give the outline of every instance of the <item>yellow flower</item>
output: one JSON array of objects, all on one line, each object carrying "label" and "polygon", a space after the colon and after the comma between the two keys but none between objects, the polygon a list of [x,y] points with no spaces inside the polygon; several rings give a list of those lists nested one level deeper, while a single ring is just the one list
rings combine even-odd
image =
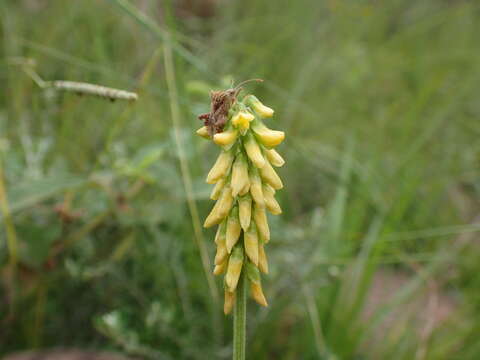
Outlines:
[{"label": "yellow flower", "polygon": [[233,204],[233,198],[231,192],[231,187],[228,185],[226,185],[223,190],[221,196],[214,206],[204,223],[204,227],[207,228],[220,223],[228,214]]},{"label": "yellow flower", "polygon": [[217,231],[215,236],[214,243],[218,245],[222,243],[225,243],[226,239],[226,220],[223,220],[225,221],[221,222],[217,229]]},{"label": "yellow flower", "polygon": [[229,149],[235,142],[238,136],[238,131],[234,129],[230,129],[214,135],[213,140],[217,145],[223,146],[227,149]]},{"label": "yellow flower", "polygon": [[254,165],[258,168],[262,168],[265,164],[265,160],[263,156],[259,146],[251,132],[248,132],[245,139],[244,144],[245,149],[248,156]]},{"label": "yellow flower", "polygon": [[218,199],[220,196],[226,181],[226,179],[224,178],[220,178],[222,179],[218,180],[213,189],[210,195],[210,199],[214,200],[218,200]]},{"label": "yellow flower", "polygon": [[231,292],[235,291],[242,269],[244,258],[243,250],[241,246],[236,246],[232,253],[228,262],[227,272],[225,276],[225,282],[228,290]]},{"label": "yellow flower", "polygon": [[237,242],[240,236],[241,230],[241,226],[239,220],[239,210],[236,205],[232,210],[227,220],[226,229],[226,250],[230,253],[232,249]]},{"label": "yellow flower", "polygon": [[280,206],[276,200],[274,196],[275,195],[275,191],[270,185],[266,184],[264,184],[262,189],[263,191],[265,202],[266,208],[274,215],[278,215],[282,213],[281,207]]},{"label": "yellow flower", "polygon": [[258,268],[251,263],[247,262],[246,265],[246,270],[247,276],[250,281],[251,287],[251,294],[256,302],[263,306],[268,306],[262,289],[261,284],[260,274]]},{"label": "yellow flower", "polygon": [[207,176],[206,182],[210,184],[216,183],[219,179],[227,174],[229,170],[233,160],[233,155],[231,151],[222,151],[218,157],[214,165],[209,172]]},{"label": "yellow flower", "polygon": [[259,244],[259,258],[258,267],[263,273],[268,274],[269,270],[268,269],[268,263],[266,255],[263,244]]},{"label": "yellow flower", "polygon": [[254,300],[260,305],[265,307],[269,305],[268,304],[265,297],[260,283],[257,283],[251,282],[250,286],[251,292],[251,294]]},{"label": "yellow flower", "polygon": [[239,207],[239,213],[240,223],[243,230],[245,231],[249,228],[251,220],[251,211],[252,201],[251,196],[247,194],[247,195],[243,196],[238,199]]},{"label": "yellow flower", "polygon": [[278,145],[284,140],[285,136],[284,132],[270,129],[260,122],[256,121],[252,124],[252,128],[258,140],[265,146],[269,148],[273,147]]},{"label": "yellow flower", "polygon": [[225,241],[221,242],[222,243],[217,244],[217,248],[214,263],[215,265],[219,265],[225,261],[228,255],[228,254]]},{"label": "yellow flower", "polygon": [[285,161],[282,157],[276,150],[272,149],[266,149],[266,155],[271,164],[277,167],[280,167],[284,165]]},{"label": "yellow flower", "polygon": [[275,171],[268,161],[267,161],[264,166],[263,168],[259,169],[259,172],[262,179],[276,190],[283,188],[283,184],[280,178]]},{"label": "yellow flower", "polygon": [[210,139],[210,136],[208,130],[206,126],[204,126],[200,128],[196,131],[196,134],[206,139]]},{"label": "yellow flower", "polygon": [[227,315],[231,312],[235,303],[236,297],[236,292],[231,292],[226,289],[225,288],[224,295],[224,314]]},{"label": "yellow flower", "polygon": [[259,258],[259,254],[258,249],[259,251],[258,237],[257,228],[254,222],[252,222],[249,229],[244,233],[244,245],[247,256],[253,264],[258,265]]},{"label": "yellow flower", "polygon": [[269,107],[266,106],[262,103],[253,95],[249,95],[246,99],[245,102],[253,108],[256,113],[263,117],[272,117],[274,113],[274,110]]},{"label": "yellow flower", "polygon": [[259,174],[257,168],[251,166],[249,174],[251,187],[250,185],[250,192],[253,199],[255,203],[262,207],[265,206],[264,198],[262,188],[262,182]]},{"label": "yellow flower", "polygon": [[245,183],[245,186],[241,189],[238,195],[243,196],[249,192],[250,188],[250,182],[249,177]]},{"label": "yellow flower", "polygon": [[246,111],[242,110],[238,112],[233,116],[231,121],[234,126],[241,129],[248,129],[250,126],[250,122],[254,120],[255,116],[250,113]]},{"label": "yellow flower", "polygon": [[263,242],[268,243],[270,239],[270,232],[267,218],[266,214],[265,209],[264,207],[261,207],[256,204],[254,207],[253,216],[256,225],[261,239]]},{"label": "yellow flower", "polygon": [[249,183],[248,169],[248,165],[243,154],[239,153],[236,158],[232,168],[232,178],[231,180],[232,194],[235,198]]},{"label": "yellow flower", "polygon": [[213,274],[215,275],[219,275],[223,273],[224,273],[227,268],[228,262],[228,260],[224,260],[224,262],[220,264],[215,266],[214,269]]}]

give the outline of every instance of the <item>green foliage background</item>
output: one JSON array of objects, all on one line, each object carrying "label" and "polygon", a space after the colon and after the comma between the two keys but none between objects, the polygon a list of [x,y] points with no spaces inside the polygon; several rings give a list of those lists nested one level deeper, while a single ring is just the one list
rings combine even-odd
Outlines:
[{"label": "green foliage background", "polygon": [[[203,220],[212,205],[204,178],[219,149],[192,134],[201,125],[195,115],[209,110],[208,90],[228,87],[230,82],[259,77],[267,81],[246,87],[277,112],[269,126],[286,131],[287,139],[279,149],[288,162],[279,172],[287,185],[279,194],[284,213],[270,220],[273,234],[269,252],[271,273],[263,282],[270,306],[263,310],[250,303],[247,354],[252,359],[480,359],[480,322],[479,169],[480,9],[477,2],[464,0],[380,1],[329,0],[220,1],[212,18],[179,10],[178,2],[109,0],[69,1],[1,0],[0,5],[0,168],[11,214],[2,213],[0,232],[0,355],[16,350],[60,346],[116,350],[147,359],[227,359],[231,350],[231,319],[221,315],[221,301],[211,295],[196,243],[189,210],[177,145],[180,140],[193,184],[193,198]],[[30,58],[35,61],[34,69],[45,79],[76,80],[139,91],[140,101],[130,104],[41,90],[24,71]],[[372,286],[379,273],[400,274],[406,280],[398,284],[391,277],[380,285],[394,287],[387,302],[371,303]],[[452,304],[448,318],[431,327],[434,315],[424,297]],[[202,231],[208,254],[213,257],[213,231]],[[173,52],[174,72],[164,71],[169,49]],[[171,105],[180,107],[179,124],[172,122]],[[172,86],[165,79],[172,75],[179,97],[172,97]],[[18,249],[17,256],[8,251],[7,236]],[[409,311],[418,300],[423,304]]]}]

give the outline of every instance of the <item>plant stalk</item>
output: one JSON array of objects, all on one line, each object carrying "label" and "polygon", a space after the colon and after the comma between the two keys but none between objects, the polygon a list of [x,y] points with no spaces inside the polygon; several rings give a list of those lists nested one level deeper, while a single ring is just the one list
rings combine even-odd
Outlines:
[{"label": "plant stalk", "polygon": [[245,360],[246,331],[246,308],[247,282],[245,278],[244,271],[242,271],[237,288],[237,292],[235,304],[234,308],[233,331],[233,360]]}]

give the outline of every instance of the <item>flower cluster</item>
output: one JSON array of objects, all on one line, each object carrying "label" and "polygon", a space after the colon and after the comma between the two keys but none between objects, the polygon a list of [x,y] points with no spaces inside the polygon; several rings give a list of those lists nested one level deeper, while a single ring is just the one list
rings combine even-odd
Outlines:
[{"label": "flower cluster", "polygon": [[[235,302],[237,284],[243,271],[250,284],[250,292],[254,300],[262,306],[268,306],[262,290],[260,272],[268,274],[268,264],[264,246],[271,240],[266,210],[275,215],[279,215],[282,211],[274,196],[276,191],[283,187],[282,181],[273,168],[283,166],[284,160],[273,148],[284,140],[284,132],[268,129],[261,119],[272,117],[274,110],[262,104],[254,95],[246,95],[242,101],[235,99],[228,111],[228,118],[223,131],[213,135],[213,141],[223,148],[207,177],[207,183],[215,184],[210,197],[217,202],[204,222],[204,227],[218,226],[215,238],[216,250],[214,274],[219,275],[225,273],[224,282],[225,295],[224,310],[225,314],[230,313]],[[209,131],[205,125],[198,130],[197,134],[208,139],[212,139]]]}]

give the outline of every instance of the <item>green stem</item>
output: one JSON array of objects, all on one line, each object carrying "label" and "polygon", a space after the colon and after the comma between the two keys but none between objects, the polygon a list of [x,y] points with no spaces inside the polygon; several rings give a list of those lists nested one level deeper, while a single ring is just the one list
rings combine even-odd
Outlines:
[{"label": "green stem", "polygon": [[246,306],[247,280],[245,279],[244,272],[242,272],[238,284],[235,305],[234,309],[234,313],[233,346],[233,360],[245,360],[246,329]]}]

